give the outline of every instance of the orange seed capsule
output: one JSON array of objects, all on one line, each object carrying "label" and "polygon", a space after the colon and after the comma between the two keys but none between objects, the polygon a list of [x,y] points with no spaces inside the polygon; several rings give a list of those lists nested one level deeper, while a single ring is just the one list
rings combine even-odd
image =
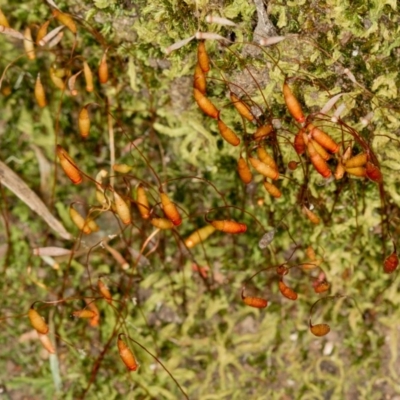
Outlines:
[{"label": "orange seed capsule", "polygon": [[100,83],[103,84],[107,83],[109,78],[109,75],[107,61],[107,49],[103,54],[101,61],[99,65],[98,74]]},{"label": "orange seed capsule", "polygon": [[242,180],[243,183],[247,184],[251,182],[252,180],[252,174],[248,165],[246,161],[243,157],[240,157],[238,161],[237,170],[241,180]]},{"label": "orange seed capsule", "polygon": [[233,146],[236,146],[240,144],[240,139],[222,120],[218,119],[218,128],[221,135],[227,142]]},{"label": "orange seed capsule", "polygon": [[279,178],[279,172],[268,165],[259,160],[255,158],[249,157],[249,161],[254,169],[261,174],[267,178],[271,178],[271,179],[275,180]]},{"label": "orange seed capsule", "polygon": [[294,141],[294,146],[296,153],[300,155],[304,153],[306,148],[306,145],[303,134],[305,131],[304,127],[303,129],[302,127],[296,135]]},{"label": "orange seed capsule", "polygon": [[345,170],[348,174],[359,177],[365,177],[366,175],[366,168],[362,167],[357,167],[351,168],[345,167]]},{"label": "orange seed capsule", "polygon": [[314,146],[312,141],[310,139],[307,144],[308,154],[309,152],[310,159],[316,171],[320,174],[325,178],[327,178],[331,176],[331,172],[325,160],[319,155]]},{"label": "orange seed capsule", "polygon": [[177,208],[173,202],[170,199],[167,194],[163,192],[164,193],[160,193],[161,201],[163,208],[164,213],[168,219],[172,221],[172,222],[175,226],[179,226],[181,224],[182,220]]},{"label": "orange seed capsule", "polygon": [[283,89],[284,99],[287,107],[290,113],[297,122],[301,123],[305,122],[305,117],[304,115],[300,104],[296,98],[293,94],[290,88],[286,82],[283,85]]},{"label": "orange seed capsule", "polygon": [[298,162],[294,161],[290,161],[288,164],[288,168],[292,171],[296,170],[298,165]]},{"label": "orange seed capsule", "polygon": [[39,333],[38,335],[41,342],[44,348],[51,354],[55,354],[55,349],[48,335],[46,334],[41,334]]},{"label": "orange seed capsule", "polygon": [[269,124],[267,125],[263,125],[257,128],[256,132],[253,135],[253,140],[259,141],[267,137],[273,130],[273,126]]},{"label": "orange seed capsule", "polygon": [[236,234],[238,233],[242,233],[246,232],[247,228],[246,224],[237,222],[232,220],[216,220],[211,222],[211,224],[215,229],[228,233]]},{"label": "orange seed capsule", "polygon": [[264,181],[263,183],[264,187],[270,195],[276,198],[280,198],[282,195],[281,191],[273,184],[267,181]]},{"label": "orange seed capsule", "polygon": [[199,90],[202,94],[206,95],[206,78],[204,73],[199,64],[200,63],[197,63],[195,69],[193,87]]},{"label": "orange seed capsule", "polygon": [[49,328],[45,321],[35,309],[31,307],[29,310],[28,315],[29,318],[32,326],[37,332],[44,335],[48,333],[49,332]]},{"label": "orange seed capsule", "polygon": [[5,28],[10,28],[9,22],[8,21],[6,17],[2,11],[0,9],[0,26],[7,27]]},{"label": "orange seed capsule", "polygon": [[164,218],[152,218],[151,220],[150,218],[150,223],[154,226],[159,229],[165,230],[172,229],[174,226],[173,222],[171,220]]},{"label": "orange seed capsule", "polygon": [[86,319],[90,319],[96,316],[96,313],[93,311],[88,309],[84,309],[82,310],[74,311],[72,314],[74,317]]},{"label": "orange seed capsule", "polygon": [[264,148],[259,146],[258,148],[257,146],[257,153],[258,159],[272,168],[277,171],[278,171],[278,167],[274,160],[267,152]]},{"label": "orange seed capsule", "polygon": [[36,40],[36,44],[39,45],[39,43],[47,34],[48,27],[50,23],[50,20],[47,21],[41,25],[37,33]]},{"label": "orange seed capsule", "polygon": [[114,192],[114,196],[115,208],[117,214],[120,218],[123,223],[127,225],[131,223],[131,217],[130,208],[126,202],[123,199],[117,192]]},{"label": "orange seed capsule", "polygon": [[283,296],[293,301],[297,299],[298,297],[297,293],[292,289],[285,285],[285,284],[281,279],[279,282],[279,289]]},{"label": "orange seed capsule", "polygon": [[359,154],[345,161],[345,166],[346,168],[350,168],[363,167],[367,162],[367,154],[365,153],[359,153]]},{"label": "orange seed capsule", "polygon": [[143,186],[139,185],[137,188],[137,206],[141,215],[142,219],[148,219],[150,216],[150,208],[146,192]]},{"label": "orange seed capsule", "polygon": [[130,371],[135,371],[137,370],[139,366],[136,361],[132,351],[129,348],[124,341],[122,341],[119,337],[117,343],[119,354],[122,360],[126,366]]},{"label": "orange seed capsule", "polygon": [[80,184],[82,181],[82,176],[79,170],[76,165],[72,159],[64,149],[59,145],[58,144],[56,150],[60,163],[60,164],[65,173],[72,182],[74,184]]},{"label": "orange seed capsule", "polygon": [[244,303],[247,305],[251,307],[258,308],[264,308],[268,305],[268,301],[265,299],[258,297],[250,297],[244,296],[244,288],[242,288],[241,296]]},{"label": "orange seed capsule", "polygon": [[34,60],[36,57],[34,47],[34,43],[32,38],[31,31],[29,27],[27,27],[24,32],[24,46],[27,56],[30,60]]},{"label": "orange seed capsule", "polygon": [[69,213],[70,217],[73,222],[78,228],[80,230],[85,234],[90,234],[91,232],[91,228],[90,230],[89,225],[83,216],[75,209],[71,205],[69,208]]},{"label": "orange seed capsule", "polygon": [[76,34],[77,30],[76,25],[73,19],[70,14],[63,13],[56,9],[53,9],[52,14],[60,23],[64,25],[74,34]]},{"label": "orange seed capsule", "polygon": [[87,110],[88,105],[84,107],[83,107],[79,113],[78,122],[79,131],[81,136],[84,138],[88,137],[90,129],[90,120],[89,116],[88,109]]},{"label": "orange seed capsule", "polygon": [[86,85],[86,91],[88,92],[92,92],[94,88],[93,85],[93,75],[91,70],[87,62],[85,60],[83,63],[83,68]]},{"label": "orange seed capsule", "polygon": [[313,125],[314,124],[309,124],[308,123],[307,128],[310,133],[312,138],[318,143],[322,146],[329,151],[333,153],[337,153],[338,152],[340,147],[329,135]]},{"label": "orange seed capsule", "polygon": [[93,313],[92,317],[89,317],[90,320],[89,321],[90,326],[95,327],[99,325],[100,318],[100,314],[95,302],[91,299],[87,298],[85,298],[85,301],[89,310],[87,311],[91,311]]},{"label": "orange seed capsule", "polygon": [[399,260],[396,252],[394,252],[386,258],[384,262],[384,272],[388,274],[392,273],[393,272],[397,269],[399,262]]},{"label": "orange seed capsule", "polygon": [[329,289],[330,285],[327,281],[321,281],[323,282],[319,282],[314,288],[315,293],[323,293],[325,292]]},{"label": "orange seed capsule", "polygon": [[184,243],[185,243],[186,247],[191,248],[192,248],[201,242],[204,242],[211,234],[215,232],[216,228],[214,226],[210,225],[203,226],[205,227],[200,228],[195,231],[185,239]]},{"label": "orange seed capsule", "polygon": [[197,89],[195,87],[193,90],[195,100],[199,107],[204,113],[212,118],[217,119],[219,118],[219,111],[209,99],[202,93]]},{"label": "orange seed capsule", "polygon": [[330,332],[330,328],[329,325],[325,324],[320,324],[312,325],[310,321],[310,329],[311,333],[318,337],[324,336],[328,334]]},{"label": "orange seed capsule", "polygon": [[106,300],[110,305],[112,302],[112,297],[111,293],[108,288],[103,282],[102,280],[98,279],[98,287],[101,294]]},{"label": "orange seed capsule", "polygon": [[283,276],[288,274],[289,270],[288,268],[283,265],[278,265],[280,266],[276,267],[276,273],[279,275]]},{"label": "orange seed capsule", "polygon": [[41,107],[42,108],[46,106],[47,102],[46,103],[46,98],[44,88],[41,82],[40,75],[40,73],[39,72],[36,81],[34,90],[35,98],[40,108]]},{"label": "orange seed capsule", "polygon": [[199,41],[197,53],[198,63],[203,73],[207,73],[210,69],[209,60],[208,54],[207,54],[204,41]]},{"label": "orange seed capsule", "polygon": [[254,117],[250,110],[249,106],[246,104],[241,100],[232,92],[230,94],[230,98],[232,103],[241,116],[251,122],[254,120]]},{"label": "orange seed capsule", "polygon": [[308,207],[303,206],[303,212],[312,223],[317,225],[318,224],[320,223],[320,219],[314,212],[307,208]]},{"label": "orange seed capsule", "polygon": [[321,157],[322,158],[326,161],[330,159],[330,155],[329,154],[325,149],[324,147],[320,145],[317,141],[313,140],[310,140],[312,143],[314,147],[317,152]]}]

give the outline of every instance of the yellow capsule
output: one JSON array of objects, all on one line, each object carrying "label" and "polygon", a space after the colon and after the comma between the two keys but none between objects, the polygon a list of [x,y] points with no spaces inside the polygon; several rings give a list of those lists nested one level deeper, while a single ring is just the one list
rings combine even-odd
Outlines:
[{"label": "yellow capsule", "polygon": [[66,26],[73,34],[76,34],[77,30],[76,25],[72,18],[70,14],[63,13],[56,9],[53,9],[52,13],[55,18],[62,24]]},{"label": "yellow capsule", "polygon": [[24,32],[24,46],[27,56],[30,60],[34,60],[36,57],[34,47],[34,43],[32,38],[31,31],[29,27],[27,27]]},{"label": "yellow capsule", "polygon": [[90,230],[89,225],[83,216],[76,210],[71,205],[69,208],[69,213],[70,217],[73,222],[78,228],[80,230],[85,234],[90,234],[91,232],[91,228]]},{"label": "yellow capsule", "polygon": [[88,309],[84,309],[82,310],[78,310],[73,312],[72,314],[74,317],[86,319],[90,319],[94,317],[95,317],[96,313],[93,311]]},{"label": "yellow capsule", "polygon": [[275,180],[279,178],[279,172],[273,168],[259,160],[255,158],[249,157],[249,161],[255,170],[264,176],[271,179]]},{"label": "yellow capsule", "polygon": [[253,135],[253,139],[257,141],[259,141],[263,139],[269,135],[273,130],[273,126],[269,124],[267,125],[263,125],[257,128],[256,132]]},{"label": "yellow capsule", "polygon": [[215,227],[211,225],[207,225],[201,228],[200,228],[195,231],[185,239],[184,243],[185,243],[186,247],[191,248],[192,248],[201,242],[204,242],[211,234],[215,232]]},{"label": "yellow capsule", "polygon": [[1,10],[0,11],[0,25],[6,27],[6,28],[10,28],[10,27],[9,23],[7,19]]},{"label": "yellow capsule", "polygon": [[264,187],[270,195],[276,198],[280,198],[282,195],[281,191],[273,184],[267,181],[264,181],[263,183]]},{"label": "yellow capsule", "polygon": [[51,67],[50,70],[50,77],[54,85],[61,90],[65,90],[66,85],[65,84],[64,80],[59,76],[59,70],[54,69],[56,68]]},{"label": "yellow capsule", "polygon": [[275,170],[278,171],[278,167],[274,160],[267,152],[264,148],[259,146],[258,148],[257,146],[257,155],[259,160],[268,165]]},{"label": "yellow capsule", "polygon": [[48,27],[50,23],[50,20],[47,21],[41,25],[37,33],[36,40],[36,44],[39,45],[39,43],[47,34]]},{"label": "yellow capsule", "polygon": [[88,137],[90,129],[90,120],[88,111],[87,106],[86,106],[81,109],[78,119],[78,124],[80,135],[84,138]]},{"label": "yellow capsule", "polygon": [[39,72],[36,81],[34,90],[35,98],[40,108],[41,107],[42,108],[46,106],[47,102],[46,103],[46,98],[44,88],[41,82],[40,75],[40,73]]},{"label": "yellow capsule", "polygon": [[41,334],[46,334],[49,332],[49,328],[45,321],[35,309],[31,307],[29,310],[28,314],[31,324],[36,331]]},{"label": "yellow capsule", "polygon": [[87,62],[85,60],[83,63],[83,68],[86,85],[86,91],[91,92],[94,90],[93,81],[93,75],[91,70]]},{"label": "yellow capsule", "polygon": [[232,102],[239,114],[250,122],[254,120],[254,117],[250,110],[249,106],[246,104],[241,100],[232,92],[230,94],[230,98]]},{"label": "yellow capsule", "polygon": [[142,185],[139,185],[137,189],[137,203],[136,203],[142,218],[147,220],[150,216],[150,208],[148,200],[145,189]]},{"label": "yellow capsule", "polygon": [[113,169],[116,173],[117,172],[125,174],[131,171],[133,167],[126,164],[115,164],[113,165]]},{"label": "yellow capsule", "polygon": [[103,54],[99,67],[98,72],[99,80],[101,84],[104,84],[108,82],[109,77],[107,61],[107,52],[106,50]]},{"label": "yellow capsule", "polygon": [[174,226],[173,222],[168,219],[164,218],[152,218],[150,221],[151,224],[157,228],[164,230],[172,229]]},{"label": "yellow capsule", "polygon": [[131,217],[130,208],[126,202],[123,199],[117,192],[114,192],[114,196],[115,208],[117,214],[120,218],[123,223],[127,225],[131,223]]}]

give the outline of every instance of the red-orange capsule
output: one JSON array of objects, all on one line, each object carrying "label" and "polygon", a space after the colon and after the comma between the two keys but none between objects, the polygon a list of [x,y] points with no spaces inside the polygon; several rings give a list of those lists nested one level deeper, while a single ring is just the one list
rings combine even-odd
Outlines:
[{"label": "red-orange capsule", "polygon": [[51,354],[55,354],[55,349],[48,335],[46,334],[44,334],[38,333],[39,339],[41,342],[44,348]]},{"label": "red-orange capsule", "polygon": [[204,242],[211,234],[215,232],[215,227],[211,225],[207,225],[201,228],[200,228],[195,231],[184,240],[186,247],[191,248],[200,243],[200,242]]},{"label": "red-orange capsule", "polygon": [[366,176],[371,180],[377,182],[382,182],[382,174],[378,167],[368,161],[366,164]]},{"label": "red-orange capsule", "polygon": [[243,183],[247,184],[251,182],[252,180],[252,174],[248,165],[246,161],[243,157],[240,157],[238,161],[237,170],[241,180],[242,180]]},{"label": "red-orange capsule", "polygon": [[142,218],[147,220],[150,216],[150,208],[146,192],[143,186],[139,185],[137,188],[137,203],[136,203]]},{"label": "red-orange capsule", "polygon": [[36,331],[41,334],[46,334],[49,332],[49,328],[45,321],[35,309],[31,307],[29,310],[28,314],[31,324]]},{"label": "red-orange capsule", "polygon": [[170,199],[166,193],[160,193],[161,201],[163,208],[163,210],[167,218],[172,221],[172,222],[175,226],[179,226],[181,224],[182,220],[177,208],[173,202]]},{"label": "red-orange capsule", "polygon": [[232,92],[230,94],[230,98],[232,103],[241,116],[251,122],[254,120],[254,117],[250,110],[249,106],[241,100]]},{"label": "red-orange capsule", "polygon": [[112,302],[112,296],[110,291],[106,285],[105,285],[101,279],[98,279],[98,287],[101,294],[106,300],[110,305]]},{"label": "red-orange capsule", "polygon": [[303,206],[303,211],[304,213],[311,222],[316,225],[320,223],[320,219],[314,212],[307,208],[308,207]]},{"label": "red-orange capsule", "polygon": [[201,69],[204,73],[206,73],[210,70],[210,66],[208,54],[207,54],[204,41],[200,41],[199,40],[197,53],[198,63]]},{"label": "red-orange capsule", "polygon": [[92,310],[88,309],[84,309],[82,310],[78,310],[73,312],[72,314],[74,317],[86,319],[90,319],[96,316],[96,313]]},{"label": "red-orange capsule", "polygon": [[42,82],[41,84],[40,74],[40,72],[37,76],[37,78],[35,84],[34,93],[37,103],[41,108],[45,107],[47,103],[46,100],[45,92]]},{"label": "red-orange capsule", "polygon": [[138,369],[139,365],[136,361],[135,357],[134,357],[133,353],[126,344],[126,343],[119,338],[118,339],[117,344],[119,352],[119,354],[122,360],[126,366],[130,371],[135,371]]},{"label": "red-orange capsule", "polygon": [[244,296],[244,289],[246,288],[242,288],[241,296],[244,303],[249,306],[251,307],[258,308],[264,308],[268,305],[268,301],[265,299],[258,297],[250,297]]},{"label": "red-orange capsule", "polygon": [[120,218],[123,223],[127,225],[131,223],[131,217],[130,208],[129,206],[120,195],[116,192],[114,192],[114,196],[115,208],[117,214]]},{"label": "red-orange capsule", "polygon": [[394,252],[386,258],[384,262],[384,272],[389,274],[393,272],[397,269],[399,262],[399,260],[396,252]]},{"label": "red-orange capsule", "polygon": [[164,230],[172,229],[174,226],[174,224],[169,219],[163,218],[152,218],[151,220],[150,218],[150,223],[157,228]]},{"label": "red-orange capsule", "polygon": [[273,126],[270,124],[266,125],[263,125],[257,128],[256,132],[253,135],[253,140],[258,141],[259,141],[267,137],[273,130]]},{"label": "red-orange capsule", "polygon": [[276,267],[276,273],[281,276],[287,275],[289,271],[289,269],[283,265],[278,265],[280,266]]},{"label": "red-orange capsule", "polygon": [[331,172],[325,160],[319,155],[314,146],[311,140],[307,143],[308,154],[309,152],[310,159],[316,171],[320,174],[325,178],[327,178],[331,176]]},{"label": "red-orange capsule", "polygon": [[217,119],[219,118],[219,111],[211,101],[202,93],[198,89],[194,88],[193,91],[195,100],[199,107],[204,113],[212,118]]},{"label": "red-orange capsule", "polygon": [[273,184],[267,181],[264,181],[263,184],[268,193],[275,198],[280,198],[282,195],[281,191]]},{"label": "red-orange capsule", "polygon": [[296,135],[294,141],[294,146],[296,153],[300,155],[304,153],[306,148],[306,144],[304,140],[303,134],[305,131],[304,127],[303,129],[302,127]]},{"label": "red-orange capsule", "polygon": [[300,104],[296,98],[293,94],[290,88],[287,84],[286,81],[283,86],[283,90],[284,98],[286,105],[290,113],[297,122],[302,123],[306,120],[304,115]]},{"label": "red-orange capsule", "polygon": [[73,34],[76,34],[77,30],[75,23],[72,18],[70,14],[63,13],[56,9],[53,9],[52,13],[55,18],[62,24],[66,26]]},{"label": "red-orange capsule", "polygon": [[78,122],[79,131],[81,136],[84,138],[88,137],[90,129],[90,122],[89,113],[87,107],[89,106],[84,106],[79,113]]},{"label": "red-orange capsule", "polygon": [[288,168],[292,171],[296,170],[299,163],[295,161],[290,161],[288,164]]},{"label": "red-orange capsule", "polygon": [[91,311],[93,313],[92,317],[89,317],[89,322],[90,326],[95,327],[99,325],[100,317],[100,313],[95,302],[91,299],[89,298],[85,298],[85,301],[89,310],[87,311]]},{"label": "red-orange capsule", "polygon": [[76,184],[80,184],[82,181],[82,176],[79,170],[76,165],[72,159],[64,149],[59,145],[57,145],[56,151],[60,162],[60,164],[65,173],[72,182],[72,183]]},{"label": "red-orange capsule", "polygon": [[193,87],[197,89],[203,94],[205,95],[206,91],[206,77],[198,62],[195,68]]},{"label": "red-orange capsule", "polygon": [[325,280],[323,281],[318,283],[314,288],[315,293],[323,293],[330,289],[330,284],[326,281]]},{"label": "red-orange capsule", "polygon": [[246,224],[237,222],[232,220],[217,220],[210,222],[215,229],[228,233],[236,234],[238,233],[242,233],[246,232],[247,228]]},{"label": "red-orange capsule", "polygon": [[273,168],[259,160],[255,158],[249,157],[249,161],[254,169],[261,174],[267,178],[269,178],[275,180],[279,178],[279,172]]},{"label": "red-orange capsule", "polygon": [[103,54],[103,55],[100,62],[98,70],[98,74],[99,80],[101,84],[104,84],[108,82],[109,76],[107,61],[107,49]]},{"label": "red-orange capsule", "polygon": [[329,151],[333,153],[337,153],[339,150],[340,146],[327,134],[312,124],[307,124],[307,128],[310,133],[312,138],[322,146]]},{"label": "red-orange capsule", "polygon": [[285,284],[281,279],[279,282],[279,289],[282,295],[287,298],[291,300],[296,300],[298,297],[297,293],[292,289],[285,285]]},{"label": "red-orange capsule", "polygon": [[310,330],[312,334],[318,337],[321,337],[326,335],[330,332],[330,328],[329,325],[325,324],[320,324],[312,325],[310,321]]},{"label": "red-orange capsule", "polygon": [[227,142],[233,146],[236,146],[240,144],[240,138],[225,124],[222,120],[218,119],[218,128],[221,135]]}]

